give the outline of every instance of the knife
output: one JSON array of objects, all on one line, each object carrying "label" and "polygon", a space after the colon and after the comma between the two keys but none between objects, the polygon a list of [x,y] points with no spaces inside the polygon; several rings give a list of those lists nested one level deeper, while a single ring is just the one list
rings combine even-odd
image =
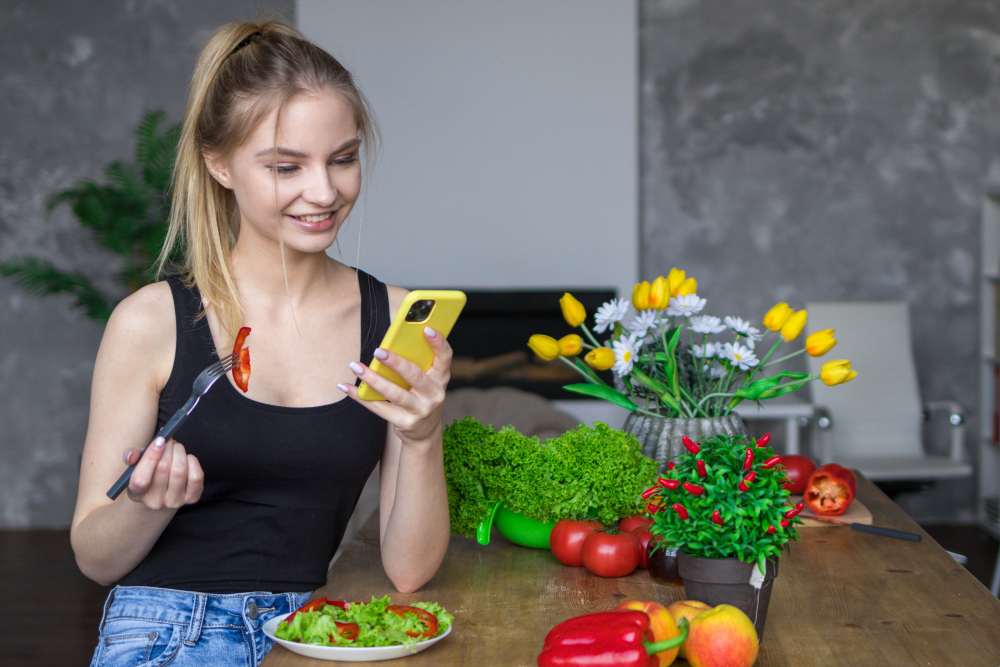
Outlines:
[{"label": "knife", "polygon": [[809,519],[851,527],[851,529],[889,537],[917,542],[921,541],[921,535],[877,526],[858,523],[852,523],[821,516],[805,514],[800,514],[800,518]]}]

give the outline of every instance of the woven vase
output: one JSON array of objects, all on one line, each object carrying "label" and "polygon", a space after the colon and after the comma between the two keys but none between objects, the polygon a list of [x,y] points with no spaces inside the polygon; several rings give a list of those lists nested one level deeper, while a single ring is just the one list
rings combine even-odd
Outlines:
[{"label": "woven vase", "polygon": [[722,417],[685,419],[648,416],[633,411],[627,418],[622,430],[634,435],[641,444],[644,454],[660,463],[660,473],[666,472],[666,463],[676,458],[685,451],[681,436],[686,436],[697,443],[714,435],[723,435],[732,436],[743,435],[750,436],[745,424],[738,415],[733,413]]}]

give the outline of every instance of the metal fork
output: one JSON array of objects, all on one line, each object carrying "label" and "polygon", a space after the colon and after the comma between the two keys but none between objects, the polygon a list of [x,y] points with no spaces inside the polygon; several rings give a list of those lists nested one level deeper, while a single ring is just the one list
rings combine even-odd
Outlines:
[{"label": "metal fork", "polygon": [[[212,386],[219,379],[239,363],[240,354],[236,352],[222,358],[202,371],[195,379],[191,396],[186,402],[155,435],[168,440],[184,422],[198,403],[200,399]],[[116,499],[128,485],[132,474],[139,460],[134,464],[129,466],[107,493],[112,500]],[[140,453],[140,460],[145,450]]]}]

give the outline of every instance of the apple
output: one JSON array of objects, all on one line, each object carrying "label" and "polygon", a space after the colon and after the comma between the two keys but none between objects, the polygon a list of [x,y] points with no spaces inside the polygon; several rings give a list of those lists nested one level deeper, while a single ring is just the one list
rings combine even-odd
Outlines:
[{"label": "apple", "polygon": [[757,633],[752,623],[745,613],[734,606],[723,604],[701,613],[690,622],[690,628],[688,637],[684,644],[687,659],[691,667],[751,667],[757,659],[759,648]]},{"label": "apple", "polygon": [[[653,635],[653,642],[659,642],[678,636],[680,632],[674,618],[668,609],[657,603],[646,601],[636,601],[632,600],[623,603],[616,607],[614,611],[621,611],[636,610],[646,612],[650,619],[650,630]],[[659,667],[667,667],[675,661],[680,647],[669,649],[656,654]]]},{"label": "apple", "polygon": [[[705,611],[712,609],[712,607],[702,602],[693,600],[682,600],[673,603],[667,607],[675,622],[679,622],[681,618],[686,618],[689,623],[700,614]],[[686,658],[686,652],[683,643],[677,656],[681,658]]]}]

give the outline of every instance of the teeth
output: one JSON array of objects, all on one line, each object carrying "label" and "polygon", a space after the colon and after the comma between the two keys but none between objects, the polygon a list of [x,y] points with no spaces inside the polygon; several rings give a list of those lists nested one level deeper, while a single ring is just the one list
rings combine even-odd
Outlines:
[{"label": "teeth", "polygon": [[332,211],[327,213],[318,215],[294,216],[294,217],[305,222],[311,222],[311,223],[324,221],[332,216]]}]

